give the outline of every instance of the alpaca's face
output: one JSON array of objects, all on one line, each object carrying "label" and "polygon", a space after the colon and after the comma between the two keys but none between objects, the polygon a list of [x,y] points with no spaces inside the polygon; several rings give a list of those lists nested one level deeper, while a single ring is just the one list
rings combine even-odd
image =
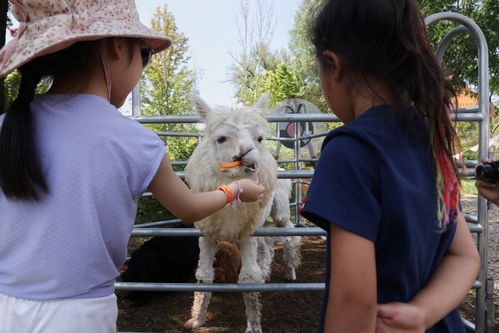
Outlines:
[{"label": "alpaca's face", "polygon": [[[263,142],[266,127],[264,123],[260,121],[261,115],[247,110],[231,110],[217,116],[224,116],[224,120],[213,128],[210,132],[205,134],[214,154],[217,166],[221,172],[229,173],[233,176],[239,176],[243,177],[248,174],[255,173],[258,169],[260,157],[262,149],[266,149]],[[235,161],[241,161],[241,165],[231,168],[221,168],[220,164]]]},{"label": "alpaca's face", "polygon": [[[218,173],[224,173],[232,177],[247,178],[258,171],[260,161],[262,154],[268,153],[266,146],[263,142],[267,129],[267,122],[263,115],[263,104],[258,104],[253,107],[234,108],[234,109],[219,107],[212,109],[206,105],[201,109],[196,105],[197,110],[204,117],[206,127],[204,135],[205,137],[204,143],[209,152],[206,158],[210,160],[211,167],[215,169]],[[231,163],[229,162],[241,161],[240,165],[230,168],[224,168],[219,165],[222,163]]]}]

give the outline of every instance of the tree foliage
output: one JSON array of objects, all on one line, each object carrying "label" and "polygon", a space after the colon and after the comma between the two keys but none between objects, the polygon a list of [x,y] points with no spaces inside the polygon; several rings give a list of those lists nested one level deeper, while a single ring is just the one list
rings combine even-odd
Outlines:
[{"label": "tree foliage", "polygon": [[[445,0],[417,0],[421,10],[425,17],[435,13],[449,11],[461,13],[474,21],[484,33],[489,49],[489,69],[490,97],[499,93],[499,2],[495,0],[483,0],[477,1],[463,0],[459,1]],[[467,94],[476,95],[478,91],[478,50],[476,42],[469,32],[454,37],[446,51],[443,61],[443,66],[452,84],[460,94]],[[465,159],[478,159],[477,143],[478,139],[478,124],[469,122],[456,122],[456,128],[462,147]],[[428,36],[431,43],[436,48],[448,32],[459,25],[451,21],[442,21],[428,26]],[[491,119],[491,129],[495,128],[498,121],[497,116]]]},{"label": "tree foliage", "polygon": [[[438,12],[451,11],[460,13],[470,18],[480,27],[484,34],[488,44],[489,52],[490,88],[492,94],[499,95],[499,1],[495,0],[463,0],[459,1],[451,0],[417,0],[422,12],[425,17]],[[444,59],[444,68],[450,76],[453,86],[462,91],[468,86],[478,86],[478,54],[476,42],[470,34],[461,34],[453,39],[446,52]],[[428,36],[433,45],[438,45],[444,36],[451,30],[458,25],[449,21],[445,21],[428,26]]]},{"label": "tree foliage", "polygon": [[21,76],[19,72],[18,71],[14,71],[6,76],[4,79],[4,102],[3,106],[5,110],[7,110],[9,106],[10,106],[17,96],[21,80]]},{"label": "tree foliage", "polygon": [[[263,92],[270,92],[273,104],[281,102],[291,95],[298,96],[311,102],[324,111],[329,110],[323,98],[316,67],[314,50],[309,37],[309,25],[314,11],[321,2],[316,0],[303,0],[295,16],[295,22],[291,33],[291,38],[288,51],[273,52],[269,47],[271,31],[260,28],[256,31],[266,31],[263,36],[257,34],[257,38],[251,36],[251,31],[247,5],[248,0],[242,0],[242,22],[244,27],[241,40],[241,53],[233,57],[234,63],[230,69],[230,75],[229,80],[235,85],[237,101],[246,105],[250,105],[258,99]],[[263,26],[270,30],[269,22],[270,10],[259,9],[267,14],[258,16],[254,24],[258,27]],[[261,6],[263,1],[259,0],[257,6]]]},{"label": "tree foliage", "polygon": [[[459,1],[453,0],[417,0],[424,17],[438,12],[449,11],[458,12],[469,17],[477,23],[483,31],[488,42],[490,66],[490,87],[493,94],[499,95],[499,0],[463,0]],[[323,110],[327,110],[321,92],[316,65],[314,49],[310,41],[309,34],[310,24],[314,14],[321,2],[316,0],[303,0],[298,11],[295,16],[295,22],[291,34],[290,46],[291,58],[291,67],[298,75],[303,85],[303,97],[317,105]],[[455,38],[449,47],[444,60],[444,66],[455,87],[462,91],[469,85],[476,87],[478,81],[478,71],[477,48],[474,41],[470,35],[464,34]],[[443,22],[438,24],[431,25],[428,29],[428,36],[433,45],[437,46],[447,32],[457,25],[449,22]]]},{"label": "tree foliage", "polygon": [[289,49],[291,54],[290,61],[290,68],[296,73],[302,84],[301,91],[302,98],[309,101],[318,107],[322,112],[328,112],[329,108],[324,100],[320,83],[317,69],[315,51],[310,38],[310,26],[314,14],[320,6],[321,1],[313,0],[303,0],[295,15],[295,19],[293,27],[290,33]]},{"label": "tree foliage", "polygon": [[291,96],[301,97],[301,91],[302,86],[297,74],[288,68],[285,63],[280,63],[275,70],[268,70],[263,73],[260,84],[257,88],[258,95],[261,95],[267,91],[271,96],[271,104],[275,105],[285,100]]},{"label": "tree foliage", "polygon": [[[178,115],[191,113],[192,107],[190,97],[191,92],[195,90],[197,77],[195,72],[189,68],[188,39],[184,34],[177,29],[174,16],[168,11],[167,4],[157,9],[151,21],[151,28],[169,37],[174,42],[168,49],[153,56],[149,65],[145,70],[141,83],[141,99],[142,115]],[[166,142],[171,160],[186,160],[195,147],[196,140],[191,138],[171,137]],[[148,126],[156,131],[195,131],[196,127],[191,125],[160,124]]]},{"label": "tree foliage", "polygon": [[236,88],[235,96],[237,101],[245,105],[252,105],[260,98],[262,91],[261,86],[265,73],[271,71],[275,70],[280,62],[279,56],[271,51],[266,43],[261,42],[256,45],[251,46],[251,49],[248,54],[241,54],[239,59],[234,58],[235,62],[230,69],[230,79]]},{"label": "tree foliage", "polygon": [[[263,67],[259,74],[258,80],[253,79],[253,70],[242,70],[238,72],[246,79],[252,78],[253,80],[241,80],[236,84],[238,101],[251,100],[247,95],[258,95],[265,91],[271,92],[274,103],[283,98],[286,93],[299,93],[300,97],[311,102],[324,112],[328,112],[329,109],[323,97],[316,65],[316,58],[315,51],[310,39],[310,28],[313,16],[322,2],[317,0],[302,0],[301,5],[295,15],[294,25],[290,33],[290,38],[288,54],[281,55],[278,64],[279,68],[271,66]],[[419,6],[424,17],[440,12],[447,11],[458,12],[472,19],[482,30],[487,40],[489,50],[490,90],[496,101],[499,90],[499,0],[417,0]],[[461,93],[473,94],[477,92],[478,78],[478,66],[477,47],[471,35],[463,34],[453,38],[444,58],[443,66],[454,87]],[[458,25],[450,21],[444,21],[428,26],[428,38],[435,48],[446,34]],[[459,123],[456,127],[465,151],[476,143],[477,126],[473,123]],[[253,53],[247,53],[245,58],[238,58],[245,63],[262,63]],[[476,158],[476,152],[468,151],[468,158]],[[491,125],[497,124],[497,119],[492,119]],[[266,49],[266,54],[273,54],[270,50]]]},{"label": "tree foliage", "polygon": [[[238,27],[240,46],[239,52],[231,55],[234,62],[229,69],[229,79],[233,84],[235,88],[235,94],[236,100],[244,105],[252,105],[258,100],[262,93],[261,84],[264,76],[266,72],[276,70],[277,66],[284,61],[285,56],[283,52],[277,52],[271,51],[269,45],[272,38],[274,21],[273,18],[273,11],[274,1],[257,0],[256,2],[251,2],[248,0],[240,0],[240,17],[238,21]],[[251,3],[254,3],[256,7],[250,7]]]},{"label": "tree foliage", "polygon": [[190,92],[195,88],[196,82],[196,73],[187,66],[190,58],[187,54],[188,48],[188,39],[183,33],[178,31],[173,15],[169,12],[167,6],[162,7],[157,9],[151,21],[151,28],[156,31],[160,32],[169,37],[174,42],[168,49],[153,56],[149,65],[145,70],[141,83],[141,98],[143,114],[152,115],[172,115],[185,114],[191,111]]},{"label": "tree foliage", "polygon": [[[19,71],[15,70],[9,74],[4,78],[4,107],[7,111],[13,101],[17,98],[18,92],[21,82],[21,75]],[[51,83],[51,78],[44,78],[38,85],[36,89],[36,94],[43,94],[49,90]]]}]

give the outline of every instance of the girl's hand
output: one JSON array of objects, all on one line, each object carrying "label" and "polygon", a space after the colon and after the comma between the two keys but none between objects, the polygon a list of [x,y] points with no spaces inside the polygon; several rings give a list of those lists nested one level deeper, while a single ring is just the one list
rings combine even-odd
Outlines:
[{"label": "girl's hand", "polygon": [[376,329],[376,333],[421,333],[425,332],[425,319],[423,311],[416,306],[409,303],[401,303],[393,302],[395,303],[382,304],[378,305]]},{"label": "girl's hand", "polygon": [[[499,182],[493,183],[488,182],[483,180],[477,179],[475,183],[475,185],[477,188],[480,194],[485,198],[495,203],[496,204],[498,204],[499,194]],[[482,163],[488,163],[491,161],[487,159],[482,159]]]},{"label": "girl's hand", "polygon": [[475,183],[475,185],[477,188],[480,194],[485,198],[497,204],[499,204],[497,202],[499,198],[499,182],[493,183],[489,183],[489,182],[477,179]]},{"label": "girl's hand", "polygon": [[[242,179],[238,181],[242,190],[243,190],[239,197],[241,201],[246,202],[250,202],[258,200],[263,198],[265,189],[262,185],[252,180],[248,179]],[[238,188],[236,183],[232,183],[231,186],[232,194],[237,195]]]}]

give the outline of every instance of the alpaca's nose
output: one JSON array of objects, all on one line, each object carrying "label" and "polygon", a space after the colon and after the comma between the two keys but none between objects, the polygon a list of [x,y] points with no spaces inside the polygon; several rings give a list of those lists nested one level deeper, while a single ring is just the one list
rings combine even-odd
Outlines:
[{"label": "alpaca's nose", "polygon": [[251,148],[250,148],[242,150],[240,154],[233,157],[233,159],[234,161],[241,160],[243,159],[245,155],[246,155],[254,149],[253,147]]}]

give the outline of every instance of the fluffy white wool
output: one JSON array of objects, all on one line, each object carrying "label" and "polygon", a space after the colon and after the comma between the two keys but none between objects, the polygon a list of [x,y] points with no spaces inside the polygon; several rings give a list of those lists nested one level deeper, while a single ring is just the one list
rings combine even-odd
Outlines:
[{"label": "fluffy white wool", "polygon": [[[204,137],[193,153],[188,162],[185,172],[186,179],[193,192],[212,191],[222,184],[227,184],[242,178],[248,178],[260,182],[265,188],[264,199],[257,202],[236,204],[229,205],[216,213],[196,223],[196,227],[212,240],[239,241],[248,237],[254,233],[255,229],[263,224],[265,207],[272,204],[273,194],[277,178],[277,163],[264,144],[257,139],[266,136],[267,122],[262,113],[262,109],[257,106],[231,109],[219,107],[212,110],[202,102],[195,103],[200,114],[204,115],[205,130]],[[233,162],[234,156],[243,154],[246,150],[250,152],[243,157],[243,164],[256,164],[256,171],[248,171],[244,165],[229,169],[224,169],[219,166],[220,163]],[[222,144],[217,141],[221,136],[226,140]]]}]

